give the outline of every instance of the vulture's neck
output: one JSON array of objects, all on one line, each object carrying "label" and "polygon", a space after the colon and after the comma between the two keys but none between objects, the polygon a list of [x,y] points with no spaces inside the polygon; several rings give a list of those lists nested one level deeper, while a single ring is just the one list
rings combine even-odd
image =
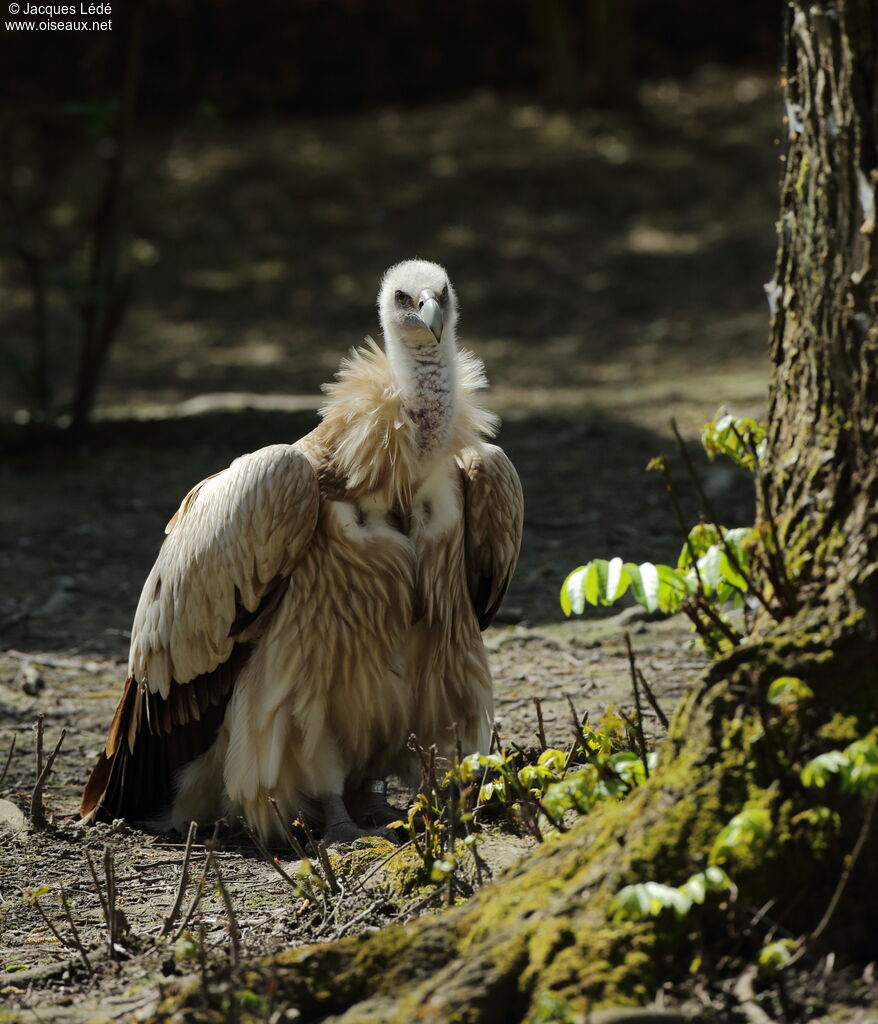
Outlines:
[{"label": "vulture's neck", "polygon": [[443,338],[440,344],[411,349],[388,340],[387,355],[399,392],[403,407],[414,425],[414,438],[418,453],[422,460],[428,462],[445,452],[453,432],[457,393],[456,350],[453,340]]},{"label": "vulture's neck", "polygon": [[325,460],[326,479],[333,481],[331,491],[351,497],[381,493],[390,505],[408,509],[413,495],[440,458],[454,456],[467,447],[476,446],[496,432],[497,418],[477,404],[476,393],[486,386],[482,362],[470,353],[456,349],[451,338],[425,353],[388,344],[385,352],[369,339],[366,347],[355,350],[343,362],[335,380],[324,388],[328,398],[321,410],[323,422],[318,431]]}]

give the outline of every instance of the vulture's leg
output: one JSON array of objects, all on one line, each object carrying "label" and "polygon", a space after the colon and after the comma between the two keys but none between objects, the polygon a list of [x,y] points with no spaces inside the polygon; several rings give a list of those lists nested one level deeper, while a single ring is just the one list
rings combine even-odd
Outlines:
[{"label": "vulture's leg", "polygon": [[[396,838],[390,830],[374,826],[359,827],[350,814],[342,796],[333,794],[326,797],[322,800],[324,817],[323,840],[327,847],[339,843],[348,843],[365,836],[378,836],[392,840]],[[398,811],[390,820],[396,820],[400,817]]]},{"label": "vulture's leg", "polygon": [[363,828],[387,826],[396,821],[405,820],[406,812],[390,804],[387,800],[387,785],[384,779],[367,779],[363,781],[359,790],[346,795],[346,802],[355,821]]}]

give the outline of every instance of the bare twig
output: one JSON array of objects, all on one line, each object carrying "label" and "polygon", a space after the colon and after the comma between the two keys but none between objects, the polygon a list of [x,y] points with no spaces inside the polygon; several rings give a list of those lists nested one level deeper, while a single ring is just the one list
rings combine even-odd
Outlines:
[{"label": "bare twig", "polygon": [[102,912],[108,931],[110,930],[110,913],[103,889],[89,851],[87,849],[84,851],[86,860],[100,903]]},{"label": "bare twig", "polygon": [[589,750],[582,727],[582,721],[579,717],[569,693],[565,695],[571,713],[574,729],[575,741],[577,739],[582,748],[584,756],[587,756]]},{"label": "bare twig", "polygon": [[646,778],[649,778],[649,771],[646,742],[643,727],[643,716],[640,698],[638,675],[634,652],[629,633],[625,631],[625,639],[634,696],[636,715],[635,729],[641,758],[644,768]]},{"label": "bare twig", "polygon": [[269,802],[273,809],[281,825],[290,847],[299,859],[305,861],[310,859],[280,809],[278,804],[275,798],[269,796]]},{"label": "bare twig", "polygon": [[322,838],[317,844],[316,851],[325,877],[330,889],[331,895],[336,896],[340,893],[340,888],[335,874],[330,861],[326,846]]},{"label": "bare twig", "polygon": [[657,700],[642,671],[638,667],[637,674],[640,684],[649,703],[662,725],[666,730],[669,726],[669,720]]},{"label": "bare twig", "polygon": [[31,897],[30,901],[35,908],[45,924],[54,937],[62,946],[67,947],[71,944],[62,937],[48,917],[40,904],[38,899],[35,895]]},{"label": "bare twig", "polygon": [[38,719],[37,734],[37,757],[38,775],[32,792],[30,810],[30,820],[35,829],[45,828],[46,822],[43,798],[44,785],[52,769],[55,760],[66,735],[66,729],[62,729],[59,739],[53,751],[43,765],[42,761],[43,717],[41,714]]},{"label": "bare twig", "polygon": [[291,886],[294,890],[301,887],[283,868],[280,864],[277,858],[273,857],[256,832],[242,816],[239,821],[263,859],[278,873],[287,884]]},{"label": "bare twig", "polygon": [[225,908],[228,919],[232,950],[231,960],[233,966],[237,966],[240,960],[241,941],[239,927],[232,900],[224,881],[217,859],[214,855],[213,845],[206,849],[206,862],[213,868],[221,898]]},{"label": "bare twig", "polygon": [[36,774],[37,779],[42,774],[43,766],[43,751],[44,729],[44,714],[38,714],[35,727],[36,731]]},{"label": "bare twig", "polygon": [[[206,883],[208,859],[207,854],[207,844],[205,844],[205,860],[194,894],[177,930],[173,936],[172,941],[176,942],[187,928],[201,901]],[[216,821],[211,841],[211,846],[215,845],[219,832],[220,822]],[[202,935],[202,947],[203,945],[203,933]]]},{"label": "bare twig", "polygon": [[120,918],[117,909],[117,893],[114,856],[109,846],[105,846],[102,859],[107,888],[108,926],[109,936],[110,956],[114,958],[119,951],[118,946],[122,931]]},{"label": "bare twig", "polygon": [[17,735],[13,733],[10,747],[2,772],[0,775],[0,786],[2,786],[8,772],[16,747]]},{"label": "bare twig", "polygon": [[548,746],[545,733],[541,699],[534,696],[533,701],[537,716],[537,735],[539,740],[541,753],[545,751]]},{"label": "bare twig", "polygon": [[175,896],[173,905],[162,926],[160,934],[164,936],[169,933],[180,911],[188,881],[188,868],[191,856],[193,844],[197,829],[197,823],[193,821],[189,824],[180,879]]},{"label": "bare twig", "polygon": [[81,940],[69,907],[65,890],[62,884],[60,891],[59,902],[68,922],[74,942],[76,948],[80,954],[85,965],[89,975],[93,975],[94,971]]}]

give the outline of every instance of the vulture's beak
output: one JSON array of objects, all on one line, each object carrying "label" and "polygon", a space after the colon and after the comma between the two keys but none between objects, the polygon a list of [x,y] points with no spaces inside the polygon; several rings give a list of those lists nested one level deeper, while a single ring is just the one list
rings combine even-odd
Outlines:
[{"label": "vulture's beak", "polygon": [[441,308],[433,290],[425,289],[420,295],[418,304],[419,308],[418,312],[421,319],[431,332],[438,343],[441,338],[444,320]]}]

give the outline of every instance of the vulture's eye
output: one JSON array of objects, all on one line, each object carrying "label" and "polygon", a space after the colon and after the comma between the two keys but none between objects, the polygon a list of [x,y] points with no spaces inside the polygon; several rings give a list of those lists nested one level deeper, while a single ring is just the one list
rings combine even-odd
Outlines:
[{"label": "vulture's eye", "polygon": [[397,305],[404,309],[413,309],[413,302],[410,296],[402,290],[396,290],[395,297]]},{"label": "vulture's eye", "polygon": [[439,297],[439,301],[441,305],[445,305],[448,301],[449,293],[448,284],[446,283]]}]

